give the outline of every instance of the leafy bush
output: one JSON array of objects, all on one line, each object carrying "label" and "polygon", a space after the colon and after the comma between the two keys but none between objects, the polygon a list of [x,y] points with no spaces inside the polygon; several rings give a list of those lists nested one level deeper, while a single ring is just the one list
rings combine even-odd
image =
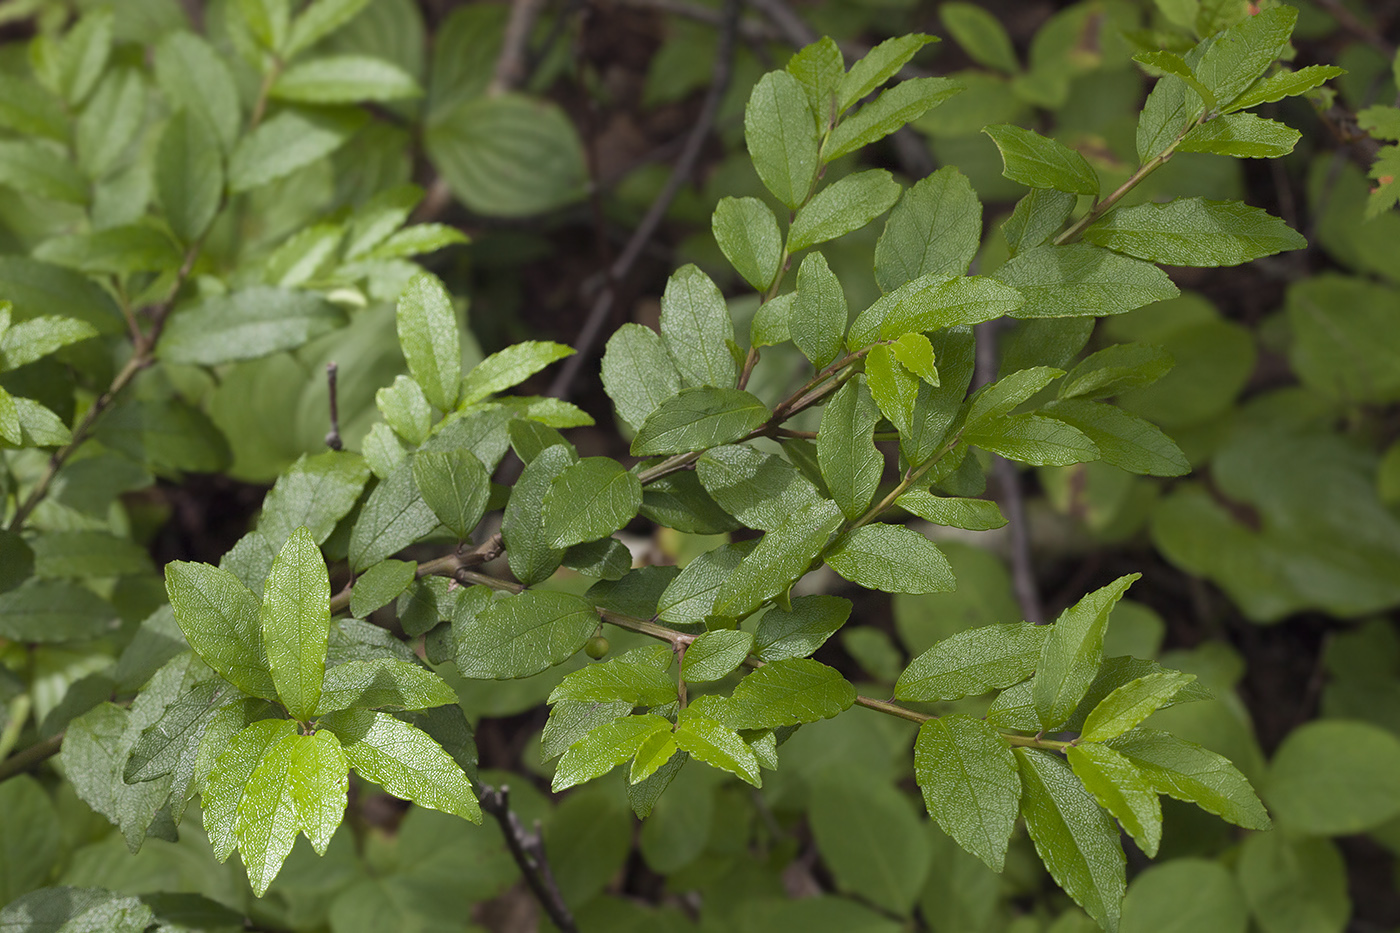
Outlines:
[{"label": "leafy bush", "polygon": [[[1255,337],[1175,282],[1307,247],[1293,226],[1240,198],[1236,159],[1283,159],[1302,135],[1271,116],[1303,94],[1324,106],[1337,66],[1288,67],[1299,10],[1275,4],[1078,4],[1040,25],[1023,68],[1010,35],[979,5],[942,3],[940,21],[975,68],[931,77],[910,64],[935,38],[907,33],[855,52],[822,37],[769,71],[737,44],[739,4],[728,2],[702,42],[682,26],[652,60],[651,103],[680,99],[721,66],[680,164],[691,167],[711,126],[735,145],[703,197],[677,200],[673,215],[710,223],[661,290],[657,327],[625,322],[607,339],[599,376],[619,436],[580,433],[604,407],[566,401],[574,369],[547,395],[519,394],[572,348],[466,322],[448,285],[468,237],[437,218],[454,197],[480,225],[482,255],[520,251],[519,219],[602,198],[571,118],[543,94],[564,71],[555,21],[540,27],[532,75],[513,74],[531,6],[462,5],[436,26],[426,62],[423,17],[409,0],[234,0],[208,4],[200,32],[173,3],[11,5],[35,32],[0,60],[0,423],[8,513],[0,563],[2,919],[19,930],[273,927],[299,929],[458,928],[521,875],[556,926],[894,929],[916,913],[930,929],[1147,929],[1194,896],[1203,928],[1291,930],[1300,910],[1332,930],[1348,911],[1334,835],[1392,835],[1400,744],[1376,695],[1394,691],[1400,648],[1384,620],[1338,635],[1328,648],[1324,713],[1282,741],[1262,787],[1285,832],[1227,835],[1272,825],[1249,780],[1266,772],[1235,688],[1238,657],[1214,642],[1160,656],[1161,619],[1125,595],[1140,573],[1070,575],[1057,620],[1041,625],[1016,464],[1034,468],[1047,507],[1031,517],[1085,547],[1149,539],[1170,563],[1217,583],[1248,620],[1267,624],[1309,609],[1355,618],[1394,606],[1400,447],[1368,452],[1397,393],[1385,338],[1396,270],[1383,148],[1369,197],[1359,169],[1319,161],[1310,183],[1316,240],[1350,270],[1294,280],[1262,338],[1302,383],[1237,401],[1255,367]],[[169,551],[160,500],[220,473],[272,486],[227,544]],[[601,326],[659,214],[653,209],[602,287],[587,328]],[[495,752],[480,771],[477,737],[516,744],[500,722],[546,703],[527,751]],[[999,559],[962,542],[1005,526],[1013,518],[1019,607]],[[899,139],[946,164],[909,183],[879,165]],[[657,187],[639,170],[612,206],[669,205],[687,168]],[[1122,832],[1134,854],[1176,856],[1129,881]],[[1393,108],[1371,106],[1360,123],[1385,139]],[[627,898],[602,893],[636,848]],[[900,646],[878,619],[888,593]],[[1015,202],[984,230],[983,204]],[[1074,904],[1043,888],[1039,864]],[[501,282],[474,268],[484,295]],[[1156,80],[1138,107],[1139,73]]]}]

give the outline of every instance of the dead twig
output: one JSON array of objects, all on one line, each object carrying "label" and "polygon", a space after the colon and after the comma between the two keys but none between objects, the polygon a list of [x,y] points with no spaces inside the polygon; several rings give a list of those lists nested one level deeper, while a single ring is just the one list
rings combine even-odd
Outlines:
[{"label": "dead twig", "polygon": [[338,364],[333,361],[327,363],[326,368],[328,391],[329,415],[329,430],[325,437],[325,444],[333,450],[338,451],[343,450],[343,442],[340,434],[338,404],[337,384]]},{"label": "dead twig", "polygon": [[527,884],[552,922],[563,933],[577,933],[578,927],[558,887],[546,856],[542,835],[538,821],[532,831],[526,831],[518,817],[509,807],[509,786],[503,785],[498,789],[484,785],[479,800],[482,811],[490,815],[498,822],[510,852],[517,864]]}]

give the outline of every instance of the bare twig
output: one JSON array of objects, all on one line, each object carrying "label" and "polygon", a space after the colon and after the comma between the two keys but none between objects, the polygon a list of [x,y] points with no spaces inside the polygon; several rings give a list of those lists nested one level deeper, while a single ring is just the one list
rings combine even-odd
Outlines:
[{"label": "bare twig", "polygon": [[619,284],[629,273],[660,224],[682,185],[689,179],[704,143],[712,127],[722,98],[730,81],[740,5],[739,0],[726,0],[723,25],[717,50],[713,81],[707,93],[697,120],[666,184],[656,197],[621,253],[609,269],[609,282],[599,293],[575,341],[576,353],[567,360],[548,390],[549,396],[567,398],[579,373],[591,354],[616,300]]},{"label": "bare twig", "polygon": [[0,782],[36,766],[59,752],[63,741],[63,734],[61,733],[26,748],[0,762]]},{"label": "bare twig", "polygon": [[[723,25],[724,15],[721,11],[686,0],[615,0],[617,5],[642,9],[648,9],[684,17],[699,22],[715,26]],[[760,42],[781,39],[781,35],[775,30],[755,21],[741,19],[738,25],[738,35],[747,42]]]},{"label": "bare twig", "polygon": [[495,64],[492,80],[488,88],[488,94],[494,96],[519,87],[528,75],[528,43],[534,24],[544,6],[544,0],[512,0],[510,14],[504,31],[502,47]]},{"label": "bare twig", "polygon": [[1396,55],[1396,46],[1384,38],[1378,29],[1368,26],[1361,22],[1353,12],[1339,0],[1318,0],[1318,4],[1324,8],[1338,23],[1343,29],[1362,41],[1369,44],[1390,59]]},{"label": "bare twig", "polygon": [[783,36],[789,44],[799,47],[808,45],[820,38],[817,32],[800,17],[782,0],[748,0],[749,5],[764,15]]},{"label": "bare twig", "polygon": [[490,815],[498,822],[510,852],[517,864],[527,884],[552,922],[563,933],[577,933],[578,927],[558,887],[548,861],[538,821],[532,831],[526,831],[517,816],[509,807],[509,786],[503,785],[498,789],[483,785],[479,800],[482,811]]},{"label": "bare twig", "polygon": [[336,362],[332,361],[327,363],[326,368],[328,390],[329,424],[330,429],[325,438],[325,442],[332,450],[339,451],[343,449],[343,444],[340,433],[338,405],[337,382],[338,366]]}]

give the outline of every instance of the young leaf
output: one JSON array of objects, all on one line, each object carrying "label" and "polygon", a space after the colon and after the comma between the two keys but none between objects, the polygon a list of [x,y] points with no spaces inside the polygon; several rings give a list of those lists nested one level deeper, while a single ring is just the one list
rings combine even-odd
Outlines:
[{"label": "young leaf", "polygon": [[889,293],[910,281],[930,274],[942,278],[965,275],[980,243],[982,223],[981,205],[967,178],[955,167],[947,166],[920,180],[907,190],[891,212],[875,250],[875,277],[882,292]]},{"label": "young leaf", "polygon": [[672,732],[671,722],[654,713],[624,717],[596,726],[564,753],[556,769],[551,789],[558,792],[601,776],[634,756],[645,741],[655,735]]},{"label": "young leaf", "polygon": [[10,302],[0,302],[0,321],[6,325],[0,328],[0,371],[10,371],[49,355],[64,347],[99,336],[98,331],[88,323],[74,318],[51,315],[43,315],[13,324],[9,324]]},{"label": "young leaf", "polygon": [[391,386],[377,390],[375,399],[377,407],[395,433],[408,444],[416,447],[425,442],[430,435],[434,419],[433,409],[418,383],[408,375],[398,375]]},{"label": "young leaf", "polygon": [[427,733],[386,713],[363,710],[345,710],[327,715],[320,724],[339,738],[347,761],[361,776],[377,784],[389,793],[422,806],[452,814],[477,823],[481,822],[480,808],[469,781],[458,763]]},{"label": "young leaf", "polygon": [[952,591],[956,586],[951,569],[941,551],[923,535],[902,525],[875,523],[858,528],[839,539],[824,555],[826,563],[841,576],[860,585],[885,592],[919,594]]},{"label": "young leaf", "polygon": [[606,457],[589,457],[574,463],[553,479],[543,501],[543,531],[552,548],[562,548],[608,536],[635,517],[642,502],[642,487],[635,474],[624,469],[615,461]]},{"label": "young leaf", "polygon": [[992,138],[1000,150],[1004,163],[1004,176],[1032,188],[1048,188],[1073,193],[1097,196],[1099,192],[1099,181],[1094,171],[1081,154],[1056,141],[1019,127],[1004,124],[985,127],[983,132]]},{"label": "young leaf", "polygon": [[1334,66],[1312,65],[1293,71],[1282,70],[1275,74],[1257,81],[1246,90],[1222,111],[1227,113],[1246,109],[1305,93],[1333,78],[1345,73],[1343,69]]},{"label": "young leaf", "polygon": [[326,56],[295,64],[282,72],[270,90],[271,98],[306,104],[350,104],[365,101],[389,101],[414,98],[423,94],[414,78],[392,62],[370,56],[349,54]]},{"label": "young leaf", "polygon": [[900,197],[901,189],[888,171],[875,169],[848,175],[820,191],[798,210],[788,233],[787,249],[791,253],[843,236],[864,226],[891,207]]},{"label": "young leaf", "polygon": [[668,399],[676,395],[681,389],[680,374],[661,337],[654,331],[640,324],[628,323],[618,329],[608,341],[601,365],[601,376],[605,391],[615,404],[618,416],[635,430],[640,429],[648,417]]},{"label": "young leaf", "polygon": [[[1097,316],[1123,313],[1160,300],[1176,297],[1180,292],[1163,271],[1154,266],[1082,242],[1062,246],[1044,245],[1018,254],[995,272],[996,278],[1018,290],[1025,304],[1010,315],[1019,318]],[[1128,208],[1110,213],[1109,218],[1117,216]]]},{"label": "young leaf", "polygon": [[1298,15],[1297,9],[1284,5],[1263,10],[1256,15],[1250,16],[1216,36],[1215,41],[1206,48],[1194,70],[1198,80],[1211,91],[1221,107],[1228,107],[1251,85],[1263,75],[1273,61],[1283,55]]},{"label": "young leaf", "polygon": [[796,512],[776,528],[768,531],[730,577],[724,581],[715,597],[713,614],[727,618],[740,618],[752,612],[766,601],[784,592],[801,577],[825,546],[829,537],[841,525],[842,515],[830,500],[822,500]]},{"label": "young leaf", "polygon": [[694,387],[682,390],[665,401],[647,417],[631,444],[631,453],[636,456],[650,456],[703,450],[740,440],[766,422],[770,414],[769,409],[756,397],[745,391],[729,388]]},{"label": "young leaf", "polygon": [[427,272],[413,276],[404,288],[396,306],[396,324],[399,340],[411,373],[431,403],[440,410],[449,411],[455,407],[461,390],[461,350],[458,320],[449,296],[442,282]]},{"label": "young leaf", "polygon": [[213,220],[220,206],[224,184],[222,156],[219,142],[208,122],[181,110],[168,123],[158,150],[156,179],[159,198],[166,217],[176,235],[187,244],[197,241]]},{"label": "young leaf", "polygon": [[768,290],[777,274],[782,257],[783,239],[771,209],[760,200],[750,197],[738,198],[726,197],[721,199],[712,216],[712,232],[722,252],[744,279],[762,294]]},{"label": "young leaf", "polygon": [[702,554],[693,560],[668,584],[660,595],[656,608],[657,616],[665,621],[677,624],[701,622],[712,613],[716,596],[720,589],[731,577],[741,562],[757,545],[757,541],[751,540],[727,544]]},{"label": "young leaf", "polygon": [[555,478],[563,474],[577,458],[570,446],[554,445],[544,449],[525,467],[512,490],[503,515],[501,529],[511,571],[527,586],[546,580],[560,565],[565,550],[551,546],[552,537],[547,535],[544,526],[544,502]]},{"label": "young leaf", "polygon": [[912,701],[956,700],[1019,683],[1036,670],[1050,628],[1022,622],[991,625],[960,632],[938,643],[911,662],[896,682],[894,694],[897,699]]},{"label": "young leaf", "polygon": [[1220,116],[1194,127],[1176,148],[1179,152],[1203,152],[1243,158],[1278,158],[1289,154],[1302,136],[1299,132],[1281,123],[1245,113],[1234,113]]},{"label": "young leaf", "polygon": [[754,642],[754,653],[766,661],[810,656],[849,619],[852,607],[849,600],[828,595],[810,595],[793,598],[790,603],[790,609],[772,608],[760,619]]},{"label": "young leaf", "polygon": [[204,662],[245,693],[271,700],[277,696],[262,638],[259,601],[232,573],[206,564],[173,561],[165,565],[166,590],[176,619],[187,641]]},{"label": "young leaf", "polygon": [[228,179],[230,191],[236,193],[255,189],[287,176],[329,155],[347,142],[367,119],[360,111],[343,109],[318,110],[286,108],[241,138],[229,156]]},{"label": "young leaf", "polygon": [[[673,759],[680,750],[674,734],[670,729],[656,731],[645,738],[636,751],[628,779],[630,796],[632,787],[647,780]],[[686,757],[682,752],[682,761]]]},{"label": "young leaf", "polygon": [[1160,843],[1162,815],[1158,795],[1132,763],[1108,746],[1088,742],[1066,749],[1067,759],[1074,773],[1105,810],[1118,819],[1148,857],[1155,857]]},{"label": "young leaf", "polygon": [[845,74],[844,58],[836,42],[829,37],[825,37],[806,46],[790,57],[784,69],[800,81],[806,93],[813,112],[818,117],[819,130],[824,130],[837,116],[834,96]]},{"label": "young leaf", "polygon": [[841,121],[833,130],[822,152],[822,161],[827,163],[855,151],[896,131],[964,89],[962,83],[954,79],[941,77],[920,77],[904,81],[885,91],[854,114]]},{"label": "young leaf", "polygon": [[522,341],[492,354],[474,367],[466,376],[461,388],[460,406],[470,405],[517,385],[554,362],[571,355],[576,351],[564,345],[547,341]]},{"label": "young leaf", "polygon": [[1138,728],[1115,738],[1106,743],[1133,763],[1155,789],[1176,799],[1195,803],[1203,809],[1237,825],[1256,830],[1267,830],[1271,824],[1267,813],[1244,776],[1225,757],[1162,731]]},{"label": "young leaf", "polygon": [[407,589],[416,577],[417,563],[413,561],[384,560],[370,567],[355,580],[351,596],[350,612],[355,618],[366,619],[371,613],[394,600]]},{"label": "young leaf", "polygon": [[271,674],[279,697],[294,717],[304,721],[313,718],[320,698],[328,640],[330,590],[326,563],[308,530],[303,527],[293,532],[273,563],[265,585],[260,621]]},{"label": "young leaf", "polygon": [[[290,720],[264,719],[251,724],[232,736],[226,749],[219,755],[202,793],[203,823],[216,859],[223,863],[232,852],[238,840],[239,816],[245,794],[250,788],[250,780],[267,752],[287,738],[296,737],[296,723]],[[296,828],[293,824],[290,835],[294,838]]]},{"label": "young leaf", "polygon": [[1050,731],[1063,724],[1075,709],[1093,681],[1101,665],[1103,639],[1112,609],[1130,585],[1141,576],[1131,573],[1088,595],[1062,613],[1045,641],[1033,688],[1034,705],[1042,727]]},{"label": "young leaf", "polygon": [[734,385],[737,377],[736,365],[727,345],[734,339],[733,326],[725,300],[712,280],[695,265],[685,265],[669,278],[661,300],[660,333],[683,379],[690,385],[726,388]]},{"label": "young leaf", "polygon": [[317,543],[324,544],[339,523],[350,511],[358,500],[370,475],[369,468],[361,456],[347,451],[327,451],[319,454],[302,456],[281,474],[264,500],[257,528],[272,549],[279,549],[297,527],[306,526]]},{"label": "young leaf", "polygon": [[174,314],[163,332],[158,348],[159,357],[170,362],[212,366],[228,362],[256,359],[281,351],[293,349],[344,324],[345,312],[315,293],[263,286],[255,286],[227,294],[209,297]]},{"label": "young leaf", "polygon": [[352,569],[358,572],[391,556],[429,533],[438,526],[439,520],[424,501],[415,484],[412,462],[402,462],[376,486],[362,508],[351,532],[348,552]]},{"label": "young leaf", "polygon": [[939,15],[945,27],[954,39],[975,62],[1011,75],[1016,74],[1020,69],[1012,43],[1000,21],[990,12],[972,3],[960,2],[949,2],[939,7]]},{"label": "young leaf", "polygon": [[848,519],[856,519],[870,506],[884,467],[884,459],[873,443],[874,427],[879,418],[879,410],[863,380],[857,376],[837,391],[823,410],[817,441],[818,462],[832,498]]},{"label": "young leaf", "polygon": [[700,634],[687,648],[683,660],[681,672],[682,679],[693,683],[719,680],[739,667],[754,645],[754,636],[749,632],[721,629]]},{"label": "young leaf", "polygon": [[754,753],[739,735],[729,727],[696,712],[693,706],[681,711],[674,733],[675,744],[682,750],[698,760],[733,773],[757,788],[762,784],[758,761]]},{"label": "young leaf", "polygon": [[1107,931],[1116,931],[1125,889],[1125,859],[1117,831],[1108,815],[1100,808],[1063,761],[1039,750],[1018,748],[1013,751],[1019,761],[1024,794],[1020,805],[1037,852],[1056,882]]},{"label": "young leaf", "polygon": [[1064,371],[1051,367],[1040,366],[1014,372],[980,390],[971,399],[966,422],[969,428],[974,428],[985,422],[1010,414],[1015,408],[1029,399],[1056,379],[1064,375]]},{"label": "young leaf", "polygon": [[750,326],[750,342],[753,347],[775,346],[791,340],[789,325],[792,305],[796,297],[795,292],[789,292],[762,303],[756,311]]},{"label": "young leaf", "polygon": [[802,84],[790,74],[781,71],[767,73],[754,85],[745,110],[745,140],[756,171],[766,187],[788,208],[795,210],[805,202],[815,180],[819,159],[818,151],[820,139],[817,120]]},{"label": "young leaf", "polygon": [[1043,410],[1046,415],[1071,426],[1087,437],[1098,450],[1104,461],[1132,473],[1162,476],[1184,475],[1190,471],[1190,464],[1175,443],[1153,424],[1109,404],[1078,399],[1068,399],[1047,405]]},{"label": "young leaf", "polygon": [[971,498],[953,498],[936,496],[923,489],[914,488],[905,492],[896,500],[896,504],[907,511],[937,525],[975,531],[989,530],[1002,527],[1008,523],[996,502],[990,500]]},{"label": "young leaf", "polygon": [[856,699],[855,688],[833,668],[806,658],[789,658],[770,662],[746,675],[735,688],[731,697],[723,706],[724,722],[734,729],[764,729],[811,722],[834,717],[850,707]]},{"label": "young leaf", "polygon": [[818,490],[798,469],[778,455],[763,453],[748,445],[737,444],[716,447],[706,451],[696,462],[696,473],[705,489],[724,510],[749,527],[771,531],[782,524],[792,513],[823,499]]},{"label": "young leaf", "polygon": [[910,332],[929,332],[954,326],[980,323],[1014,312],[1025,303],[1018,291],[990,278],[977,276],[945,278],[937,274],[930,274],[909,282],[880,299],[860,314],[850,328],[847,343],[852,350],[867,345],[878,338],[893,339]]},{"label": "young leaf", "polygon": [[1117,688],[1100,702],[1089,714],[1084,723],[1081,736],[1087,742],[1102,742],[1128,731],[1169,701],[1185,686],[1195,680],[1195,675],[1172,671],[1165,671],[1140,678]]},{"label": "young leaf", "polygon": [[549,695],[548,702],[552,704],[563,701],[572,702],[607,703],[623,701],[634,707],[660,707],[677,701],[677,688],[675,682],[664,670],[652,664],[627,660],[623,658],[588,665],[567,675]]},{"label": "young leaf", "polygon": [[1232,266],[1265,256],[1306,247],[1306,240],[1281,220],[1260,209],[1235,201],[1212,201],[1199,198],[1180,198],[1164,204],[1149,203],[1113,211],[1086,229],[1083,235],[1087,241],[1130,256],[1170,265],[1207,267]]},{"label": "young leaf", "polygon": [[153,58],[156,82],[172,108],[182,109],[191,116],[204,121],[213,129],[224,153],[230,152],[239,137],[242,120],[237,86],[223,58],[205,38],[187,30],[170,30],[155,46]]},{"label": "young leaf", "polygon": [[340,710],[356,708],[390,708],[396,710],[420,710],[457,703],[457,695],[442,679],[432,672],[416,664],[390,658],[376,658],[368,660],[352,660],[327,669],[316,714],[321,716]]},{"label": "young leaf", "polygon": [[798,271],[796,287],[788,315],[787,330],[794,343],[819,371],[835,360],[840,351],[847,324],[847,302],[841,283],[830,270],[824,256],[817,251],[805,257]]},{"label": "young leaf", "polygon": [[1166,374],[1175,364],[1171,354],[1160,347],[1143,344],[1117,344],[1091,354],[1072,369],[1061,384],[1058,393],[1059,399],[1078,398],[1095,399],[1116,395],[1127,390],[1151,384]]},{"label": "young leaf", "polygon": [[592,634],[598,623],[597,610],[580,598],[563,593],[544,591],[527,591],[492,603],[458,639],[457,653],[460,672],[465,677],[476,679],[511,679],[531,676],[571,658]]},{"label": "young leaf", "polygon": [[837,104],[838,112],[843,112],[898,73],[914,54],[929,43],[938,41],[937,37],[921,34],[910,34],[885,40],[852,65],[840,84]]},{"label": "young leaf", "polygon": [[1009,839],[1019,812],[1022,789],[1016,759],[1005,739],[979,719],[959,714],[928,720],[920,727],[915,746],[915,774],[930,815],[947,834],[997,872],[1003,869]]},{"label": "young leaf", "polygon": [[485,512],[490,492],[490,479],[483,465],[469,449],[458,449],[447,451],[419,451],[412,460],[413,477],[423,501],[441,522],[462,541],[467,540]]},{"label": "young leaf", "polygon": [[285,44],[284,57],[289,60],[354,19],[368,5],[369,0],[313,0],[292,21]]},{"label": "young leaf", "polygon": [[889,352],[903,367],[931,386],[936,387],[940,386],[940,378],[937,371],[935,356],[931,342],[928,337],[921,333],[906,333],[894,340],[889,346]]}]

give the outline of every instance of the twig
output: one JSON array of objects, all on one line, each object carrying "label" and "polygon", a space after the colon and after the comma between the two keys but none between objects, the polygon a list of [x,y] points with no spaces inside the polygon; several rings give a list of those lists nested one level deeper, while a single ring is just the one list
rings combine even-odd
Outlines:
[{"label": "twig", "polygon": [[504,32],[501,50],[495,64],[492,81],[488,87],[488,95],[495,96],[518,87],[528,75],[528,42],[535,22],[544,6],[544,0],[512,0],[510,13]]},{"label": "twig", "polygon": [[[648,9],[672,14],[715,26],[723,25],[724,16],[721,11],[684,0],[615,0],[617,5],[641,9]],[[777,40],[783,37],[775,30],[767,27],[760,23],[749,20],[741,20],[738,25],[739,36],[747,42],[761,42]]]},{"label": "twig", "polygon": [[721,101],[730,81],[740,5],[739,0],[726,0],[714,71],[714,77],[694,126],[666,184],[656,197],[621,253],[608,271],[610,280],[597,296],[575,341],[576,353],[566,361],[548,390],[548,395],[557,398],[567,398],[582,367],[589,359],[616,299],[620,282],[628,275],[658,227],[681,187],[689,179],[704,143],[714,123]]},{"label": "twig", "polygon": [[538,820],[533,831],[527,832],[514,812],[510,810],[508,801],[509,787],[503,784],[498,790],[484,785],[479,800],[482,811],[490,815],[498,822],[508,847],[526,882],[553,923],[563,933],[577,933],[578,927],[558,887],[548,861]]},{"label": "twig", "polygon": [[63,734],[61,733],[33,745],[0,762],[0,782],[32,768],[58,753],[62,746]]},{"label": "twig", "polygon": [[1385,39],[1376,28],[1367,26],[1358,19],[1354,13],[1339,0],[1318,0],[1318,4],[1327,10],[1344,30],[1381,52],[1388,59],[1392,59],[1396,53],[1396,46]]},{"label": "twig", "polygon": [[340,434],[338,406],[337,385],[338,364],[332,361],[327,363],[326,369],[328,389],[329,419],[330,429],[325,438],[325,442],[332,450],[339,451],[343,449],[343,444]]},{"label": "twig", "polygon": [[784,37],[792,45],[800,48],[816,41],[819,37],[816,31],[799,16],[782,0],[748,0],[749,5],[763,14]]}]

